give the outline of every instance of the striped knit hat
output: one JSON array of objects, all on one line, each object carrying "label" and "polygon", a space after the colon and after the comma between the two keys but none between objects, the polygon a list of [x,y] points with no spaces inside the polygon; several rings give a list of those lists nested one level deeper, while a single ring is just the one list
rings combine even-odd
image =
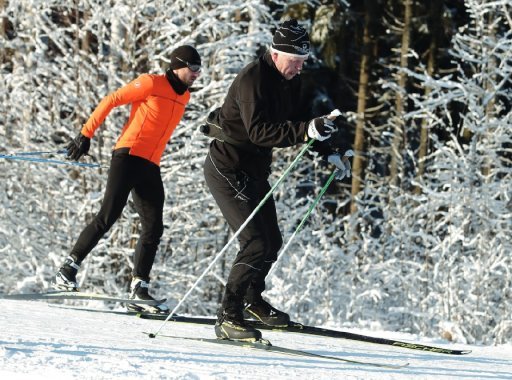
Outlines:
[{"label": "striped knit hat", "polygon": [[304,28],[299,25],[295,19],[291,19],[282,23],[276,31],[274,35],[271,47],[273,51],[294,57],[307,58],[310,51],[310,43],[308,34]]}]

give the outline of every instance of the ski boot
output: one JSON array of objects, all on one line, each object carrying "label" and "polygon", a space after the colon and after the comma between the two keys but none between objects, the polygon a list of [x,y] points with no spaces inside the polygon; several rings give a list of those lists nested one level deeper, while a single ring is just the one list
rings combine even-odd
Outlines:
[{"label": "ski boot", "polygon": [[288,314],[277,309],[272,306],[267,302],[261,298],[257,301],[252,303],[246,303],[245,310],[246,314],[253,318],[254,318],[269,326],[282,327],[288,326],[290,319]]},{"label": "ski boot", "polygon": [[167,314],[171,311],[168,306],[162,303],[162,304],[151,305],[145,304],[137,304],[136,300],[152,300],[156,301],[157,300],[148,293],[149,285],[149,281],[144,281],[143,279],[135,277],[132,281],[130,286],[131,290],[130,299],[134,301],[134,303],[127,304],[127,309],[131,311],[152,313],[155,314]]},{"label": "ski boot", "polygon": [[226,310],[219,311],[219,316],[215,326],[215,334],[220,339],[224,339],[241,341],[254,342],[261,340],[262,335],[260,331],[255,329],[251,326],[247,325],[244,321],[242,312],[226,312]]},{"label": "ski boot", "polygon": [[78,285],[76,277],[78,271],[80,267],[80,265],[76,263],[72,257],[66,257],[64,264],[60,268],[56,275],[52,286],[54,289],[68,291],[78,291]]}]

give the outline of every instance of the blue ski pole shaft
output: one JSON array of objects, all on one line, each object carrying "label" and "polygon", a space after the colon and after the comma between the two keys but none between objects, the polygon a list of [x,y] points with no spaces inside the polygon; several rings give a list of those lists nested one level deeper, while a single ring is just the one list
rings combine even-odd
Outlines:
[{"label": "blue ski pole shaft", "polygon": [[176,312],[200,282],[220,258],[231,244],[232,244],[241,232],[247,225],[281,183],[289,174],[293,168],[306,152],[315,140],[311,139],[301,150],[293,161],[264,197],[231,238],[198,278],[192,286],[173,309],[157,331],[149,336],[155,338],[157,336],[168,321]]},{"label": "blue ski pole shaft", "polygon": [[45,163],[76,166],[85,167],[100,167],[100,164],[85,163],[69,161],[65,161],[52,159],[42,158],[37,158],[24,156],[8,155],[0,155],[0,158],[11,160],[17,160],[34,162]]},{"label": "blue ski pole shaft", "polygon": [[64,154],[68,152],[65,150],[60,150],[58,151],[42,151],[22,152],[17,152],[11,155],[12,156],[26,156],[41,155],[60,154]]}]

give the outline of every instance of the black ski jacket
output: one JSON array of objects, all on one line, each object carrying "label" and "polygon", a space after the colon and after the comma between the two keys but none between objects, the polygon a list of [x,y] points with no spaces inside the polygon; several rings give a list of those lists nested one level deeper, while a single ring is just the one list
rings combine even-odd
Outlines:
[{"label": "black ski jacket", "polygon": [[225,135],[229,137],[230,142],[240,142],[240,144],[229,143],[224,141],[212,140],[210,147],[210,154],[215,165],[221,169],[227,170],[242,171],[247,175],[254,178],[265,178],[269,176],[272,157],[272,147],[288,147],[304,142],[306,134],[306,123],[302,121],[294,121],[295,114],[299,112],[300,94],[300,77],[296,76],[290,80],[286,80],[275,67],[268,50],[263,56],[249,64],[238,74],[229,89],[228,93],[219,113],[219,122]]}]

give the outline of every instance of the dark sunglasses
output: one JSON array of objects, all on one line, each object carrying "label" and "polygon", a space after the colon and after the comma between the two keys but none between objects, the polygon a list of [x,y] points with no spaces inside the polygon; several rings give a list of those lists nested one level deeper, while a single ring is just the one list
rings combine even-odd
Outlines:
[{"label": "dark sunglasses", "polygon": [[201,69],[201,65],[199,64],[191,64],[188,62],[179,58],[180,57],[176,57],[176,59],[177,59],[183,63],[193,72],[199,72]]}]

